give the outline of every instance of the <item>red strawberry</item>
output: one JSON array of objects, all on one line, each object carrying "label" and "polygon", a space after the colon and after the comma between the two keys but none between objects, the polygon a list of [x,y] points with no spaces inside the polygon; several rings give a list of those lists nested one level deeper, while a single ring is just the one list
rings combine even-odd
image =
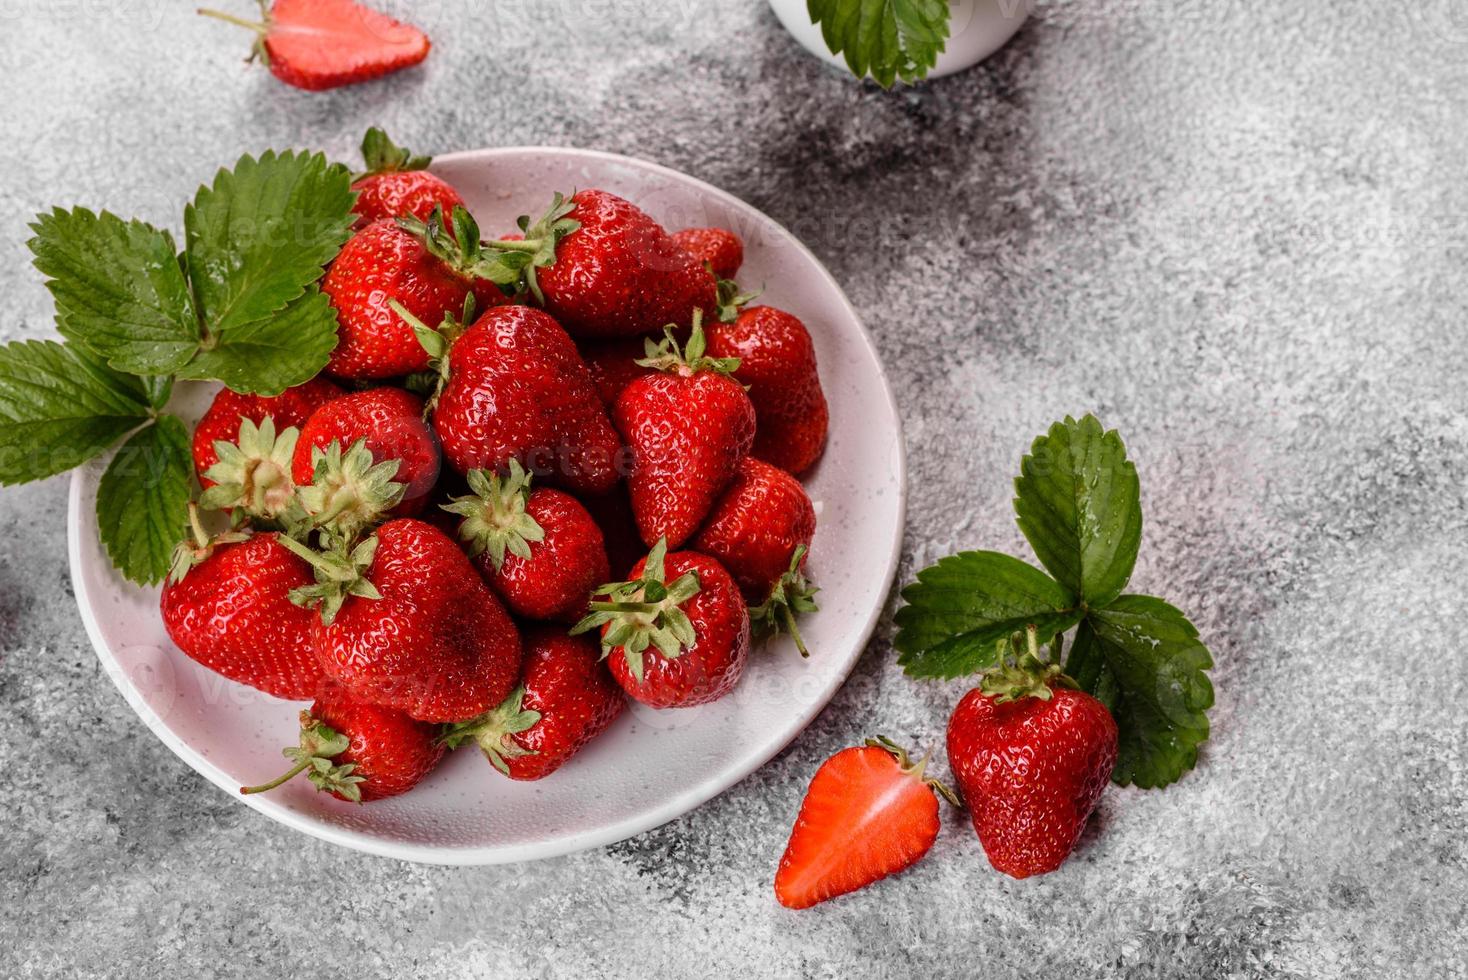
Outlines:
[{"label": "red strawberry", "polygon": [[[387,509],[401,517],[421,512],[439,475],[439,448],[423,416],[423,399],[396,387],[376,387],[339,398],[320,407],[302,426],[290,469],[298,487],[314,486],[314,493],[302,493],[308,510],[317,515],[352,515],[349,521],[360,527]],[[349,449],[362,441],[368,456],[352,456]],[[372,465],[396,461],[396,468],[387,472]],[[391,499],[384,494],[400,489],[402,495]]]},{"label": "red strawberry", "polygon": [[548,776],[612,724],[625,708],[625,697],[601,659],[596,643],[585,637],[570,637],[559,631],[541,627],[526,633],[526,656],[520,684],[503,703],[477,720],[454,726],[443,737],[450,748],[474,739],[496,769],[515,780],[535,780]]},{"label": "red strawberry", "polygon": [[[204,474],[219,461],[218,441],[238,446],[242,419],[257,424],[272,416],[277,434],[288,428],[301,426],[317,407],[342,394],[341,388],[322,378],[316,378],[274,396],[243,394],[224,388],[218,392],[194,430],[192,442],[192,451],[195,468],[201,487],[206,490],[216,482]],[[262,462],[252,458],[251,463]]]},{"label": "red strawberry", "polygon": [[715,323],[708,328],[708,356],[740,359],[734,377],[747,387],[759,421],[752,454],[792,473],[800,474],[816,462],[823,452],[828,427],[828,409],[818,376],[814,346],[802,321],[790,314],[766,305],[745,308],[732,323]]},{"label": "red strawberry", "polygon": [[[546,479],[581,493],[605,493],[618,482],[622,446],[596,394],[591,378],[571,339],[548,314],[525,306],[515,305],[492,308],[458,338],[439,341],[448,347],[447,357],[438,361],[447,371],[433,414],[433,423],[450,466],[463,474],[473,469],[504,470],[514,458]],[[433,331],[426,331],[425,339],[433,342]]]},{"label": "red strawberry", "polygon": [[255,30],[257,37],[251,58],[261,59],[279,80],[305,90],[321,90],[366,81],[418,64],[427,56],[431,43],[422,31],[349,0],[275,0],[263,22],[253,22],[214,10],[199,10],[204,14]]},{"label": "red strawberry", "polygon": [[658,373],[637,379],[624,389],[613,412],[615,424],[632,452],[632,469],[628,479],[632,504],[643,540],[650,545],[663,537],[676,549],[696,532],[748,453],[755,437],[755,411],[741,385],[729,376],[739,361],[704,357],[705,339],[695,316],[695,325],[685,350],[680,348],[670,331],[658,355],[643,362],[660,369]]},{"label": "red strawberry", "polygon": [[471,295],[480,307],[505,301],[502,293],[489,281],[479,278],[478,234],[466,212],[458,208],[452,213],[462,241],[471,242],[461,248],[443,226],[441,214],[436,210],[425,224],[413,218],[373,221],[346,242],[323,279],[321,287],[338,313],[338,343],[326,367],[331,374],[355,380],[381,379],[426,370],[430,362],[412,327],[388,304],[393,300],[420,320],[437,324],[446,313],[460,313]]},{"label": "red strawberry", "polygon": [[443,214],[453,215],[455,208],[464,207],[464,201],[456,190],[444,180],[427,171],[432,157],[413,154],[393,142],[382,128],[372,127],[365,134],[361,147],[366,170],[351,186],[358,196],[352,210],[359,216],[355,227],[359,230],[377,219],[411,216],[425,223],[429,222],[436,208]]},{"label": "red strawberry", "polygon": [[775,876],[776,898],[787,908],[801,909],[859,889],[913,865],[929,852],[941,825],[936,791],[957,804],[950,791],[924,774],[926,759],[912,765],[906,752],[885,738],[868,739],[864,746],[843,749],[822,764],[813,777]]},{"label": "red strawberry", "polygon": [[633,380],[654,372],[654,368],[647,367],[637,362],[647,356],[644,338],[628,337],[602,341],[584,341],[577,346],[589,370],[599,396],[609,411],[613,409],[621,393]]},{"label": "red strawberry", "polygon": [[298,601],[320,606],[320,616],[312,628],[316,649],[325,671],[358,698],[401,710],[420,721],[453,722],[470,720],[504,700],[513,687],[520,668],[520,642],[516,627],[466,556],[449,537],[425,522],[405,518],[388,522],[350,552],[315,553],[292,541],[288,545],[317,568],[317,585],[297,592]]},{"label": "red strawberry", "polygon": [[666,553],[666,543],[660,540],[642,562],[634,567],[630,581],[607,584],[597,591],[605,599],[591,603],[592,612],[572,629],[573,636],[600,626],[602,647],[609,657],[612,674],[629,696],[654,708],[687,707],[713,702],[728,693],[737,682],[747,658],[751,626],[745,604],[730,574],[715,559],[690,551]]},{"label": "red strawberry", "polygon": [[744,253],[743,243],[735,233],[725,228],[688,228],[673,234],[671,238],[697,259],[708,266],[716,277],[723,280],[733,280],[743,263]]},{"label": "red strawberry", "polygon": [[530,257],[526,272],[528,285],[565,329],[575,337],[612,337],[659,332],[667,324],[689,325],[695,308],[713,314],[718,304],[715,278],[698,259],[675,242],[660,225],[630,202],[602,190],[583,190],[566,202],[558,196],[547,214],[534,226],[525,225],[523,240],[502,239],[490,245]]},{"label": "red strawberry", "polygon": [[574,622],[584,614],[592,591],[608,579],[609,569],[602,533],[586,509],[573,497],[561,491],[547,488],[530,489],[531,478],[513,458],[506,478],[481,470],[470,471],[467,479],[474,494],[457,498],[442,509],[464,518],[457,531],[486,580],[516,615],[530,619]]},{"label": "red strawberry", "polygon": [[281,545],[277,534],[230,532],[210,540],[200,527],[196,508],[191,508],[193,539],[178,546],[172,572],[161,593],[162,620],[173,642],[192,659],[226,677],[284,699],[303,699],[315,696],[325,677],[315,655],[312,637],[313,614],[292,604],[290,590],[313,583],[310,567]]},{"label": "red strawberry", "polygon": [[814,508],[800,483],[784,471],[751,457],[742,462],[738,472],[713,509],[692,547],[719,560],[735,579],[751,607],[750,614],[755,629],[770,632],[789,631],[802,655],[808,655],[795,622],[795,613],[815,611],[814,591],[803,575],[805,560],[817,524]]},{"label": "red strawberry", "polygon": [[1114,720],[1100,700],[1067,686],[1055,667],[1036,671],[1033,652],[1027,666],[1004,666],[989,673],[981,684],[961,699],[949,720],[947,739],[948,760],[991,865],[997,870],[1020,879],[1057,869],[1074,848],[1109,779],[1117,756],[1118,734]]},{"label": "red strawberry", "polygon": [[301,711],[299,745],[282,751],[295,764],[287,773],[263,785],[241,788],[242,793],[249,794],[271,790],[304,772],[315,787],[347,802],[367,802],[399,795],[413,788],[436,767],[445,750],[439,742],[437,726],[414,720],[400,711],[356,699],[333,684],[319,696],[309,711]]}]

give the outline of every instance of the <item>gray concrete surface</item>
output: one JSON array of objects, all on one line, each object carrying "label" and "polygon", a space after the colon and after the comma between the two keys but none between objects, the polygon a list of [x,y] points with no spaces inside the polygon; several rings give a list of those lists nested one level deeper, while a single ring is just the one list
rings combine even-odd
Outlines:
[{"label": "gray concrete surface", "polygon": [[1009,48],[975,71],[889,95],[826,70],[795,47],[760,0],[440,0],[415,7],[437,46],[423,71],[332,95],[299,94],[240,64],[248,40],[177,3],[1,1],[0,337],[50,336],[51,306],[23,246],[29,216],[54,202],[106,206],[172,226],[197,183],[246,148],[317,145],[345,158],[372,122],[427,150],[547,142],[627,152],[685,170],[745,198],[801,233],[845,285],[879,340],[907,425],[913,484],[902,575],[955,547],[1018,547],[1007,483],[1028,440],[1061,413],[1094,410],[1125,434],[1142,476],[1148,522],[1136,584],[1191,611],[1217,659],[1214,734],[1196,771],[1167,792],[1109,790],[1080,851],[1060,873],[1017,884],[990,871],[971,832],[953,818],[927,861],[899,879],[804,915],[781,910],[770,896],[771,872],[808,777],[824,756],[874,730],[932,744],[963,685],[909,682],[893,664],[889,615],[845,690],[787,753],[721,797],[668,826],[615,846],[539,864],[491,869],[417,867],[339,850],[278,827],[207,785],[144,729],[97,666],[71,599],[64,549],[64,479],[3,492],[0,504],[0,975],[479,976],[1463,977],[1468,810],[1464,660],[1467,403],[1468,10],[1454,0],[1389,5],[1135,0],[1045,3]]}]

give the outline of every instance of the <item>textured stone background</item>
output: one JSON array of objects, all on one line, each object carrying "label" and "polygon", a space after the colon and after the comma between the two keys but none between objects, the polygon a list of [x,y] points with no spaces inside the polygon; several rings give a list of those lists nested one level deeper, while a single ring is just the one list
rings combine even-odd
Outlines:
[{"label": "textured stone background", "polygon": [[99,669],[72,604],[64,554],[64,478],[4,492],[0,515],[0,975],[355,975],[725,976],[1464,976],[1468,818],[1462,634],[1468,456],[1465,247],[1468,243],[1468,10],[1459,1],[1313,4],[1137,0],[1047,3],[1007,49],[977,70],[893,95],[856,84],[802,54],[759,0],[439,0],[415,5],[438,45],[422,71],[336,94],[299,94],[240,64],[248,39],[173,2],[2,0],[0,62],[0,337],[50,336],[50,304],[23,246],[29,216],[54,202],[106,206],[174,227],[196,184],[245,149],[306,144],[349,158],[364,127],[377,121],[422,150],[546,142],[628,152],[684,170],[739,194],[803,236],[845,285],[882,347],[906,422],[913,481],[902,575],[955,547],[1018,548],[1007,483],[1028,440],[1061,413],[1094,410],[1124,434],[1142,475],[1148,523],[1136,584],[1189,610],[1216,654],[1214,735],[1196,771],[1166,793],[1111,789],[1078,853],[1058,874],[1017,884],[990,871],[971,832],[953,818],[927,861],[894,881],[804,915],[776,906],[769,878],[807,779],[822,757],[874,730],[933,744],[963,686],[911,683],[893,665],[886,619],[846,689],[781,758],[700,810],[632,841],[556,861],[487,870],[419,867],[366,857],[283,830],[207,785],[146,731]]}]

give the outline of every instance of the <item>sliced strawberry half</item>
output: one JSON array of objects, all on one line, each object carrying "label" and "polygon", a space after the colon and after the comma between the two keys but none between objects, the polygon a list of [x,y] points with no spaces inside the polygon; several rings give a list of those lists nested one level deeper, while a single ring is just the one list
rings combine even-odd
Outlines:
[{"label": "sliced strawberry half", "polygon": [[775,893],[781,904],[797,910],[858,889],[913,865],[929,851],[939,831],[939,809],[935,791],[956,804],[952,791],[924,775],[925,759],[911,764],[907,753],[889,740],[880,737],[837,753],[816,770],[775,877]]},{"label": "sliced strawberry half", "polygon": [[307,90],[322,90],[373,79],[422,62],[430,50],[430,41],[422,31],[350,0],[278,0],[267,9],[261,0],[261,22],[254,22],[215,10],[199,10],[204,14],[255,30],[257,37],[252,58],[260,58],[277,78],[290,85]]}]

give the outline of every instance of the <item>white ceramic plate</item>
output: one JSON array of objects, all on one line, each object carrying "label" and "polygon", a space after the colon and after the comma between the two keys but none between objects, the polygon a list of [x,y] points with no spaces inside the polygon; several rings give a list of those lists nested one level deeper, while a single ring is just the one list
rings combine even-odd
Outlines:
[{"label": "white ceramic plate", "polygon": [[[544,858],[616,841],[660,825],[700,805],[768,761],[805,727],[839,688],[869,639],[895,570],[904,517],[904,460],[897,413],[874,346],[835,281],[812,254],[786,231],[750,206],[705,183],[653,164],[605,153],[555,148],[505,148],[438,157],[433,168],[459,189],[487,233],[510,230],[517,215],[542,209],[552,190],[597,187],[626,196],[672,229],[713,224],[738,230],[747,244],[742,283],[767,287],[762,300],[800,315],[813,335],[831,414],[830,445],[806,485],[821,514],[809,564],[823,607],[802,625],[812,658],[803,662],[787,640],[756,651],[736,692],[714,704],[694,709],[655,711],[634,705],[615,726],[550,778],[529,784],[504,779],[470,748],[453,753],[427,781],[405,796],[364,805],[342,803],[298,780],[270,793],[241,797],[237,787],[266,780],[286,768],[280,749],[296,740],[298,707],[228,681],[193,663],[170,643],[158,615],[158,590],[132,587],[112,570],[96,537],[95,502],[101,466],[95,462],[75,472],[70,492],[70,567],[81,614],[101,662],[139,716],[182,759],[234,798],[293,828],[348,847],[402,859],[449,864],[485,864]],[[213,395],[211,386],[181,385],[173,407],[192,423]]]}]

